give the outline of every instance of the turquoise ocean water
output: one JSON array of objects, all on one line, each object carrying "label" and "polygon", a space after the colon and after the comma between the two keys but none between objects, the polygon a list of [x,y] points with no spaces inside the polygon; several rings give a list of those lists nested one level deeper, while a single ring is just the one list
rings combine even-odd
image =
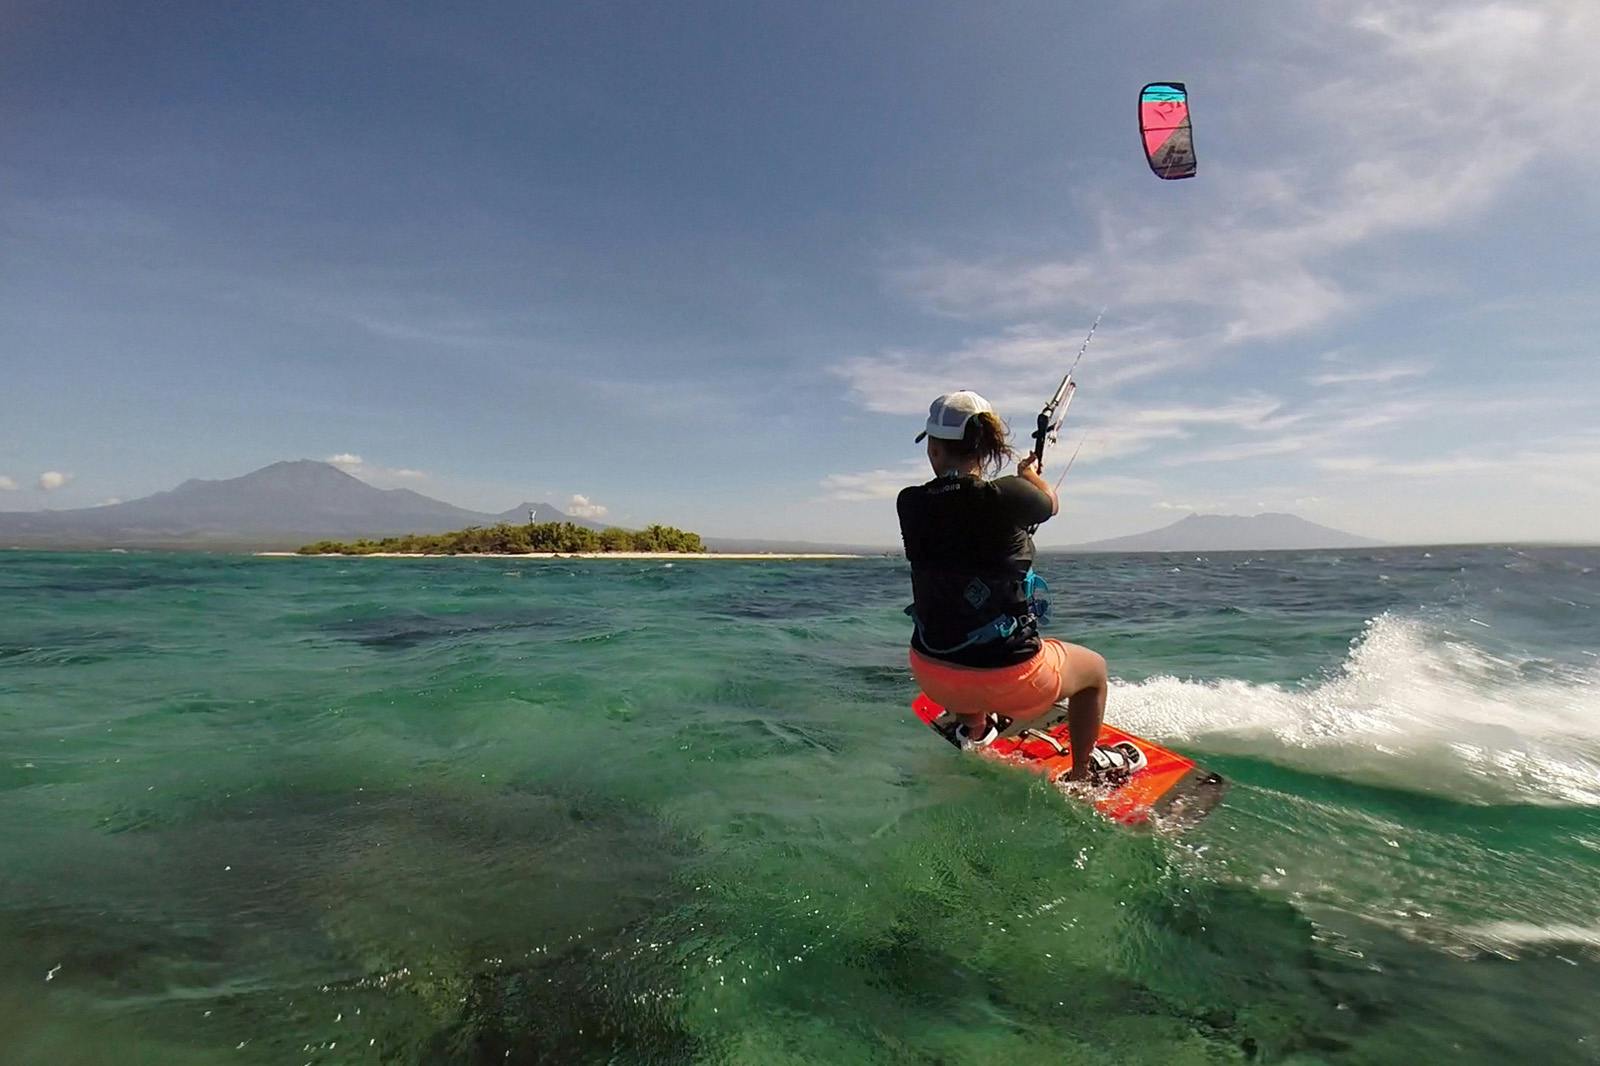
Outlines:
[{"label": "turquoise ocean water", "polygon": [[0,553],[0,1059],[7,1063],[1214,1063],[1600,1062],[1600,549],[1482,547],[1287,554],[1046,557],[1059,635],[1103,650],[1115,676],[1109,719],[1195,756],[1236,782],[1223,807],[1187,835],[1114,828],[1038,779],[956,753],[913,720],[905,659],[907,574],[902,561],[782,562],[286,559],[150,554]]}]

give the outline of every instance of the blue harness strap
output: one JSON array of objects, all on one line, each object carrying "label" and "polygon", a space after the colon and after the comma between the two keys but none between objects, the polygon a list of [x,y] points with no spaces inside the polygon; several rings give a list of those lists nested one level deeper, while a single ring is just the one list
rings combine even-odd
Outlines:
[{"label": "blue harness strap", "polygon": [[1041,625],[1048,622],[1050,611],[1049,600],[1038,593],[1049,591],[1048,582],[1030,567],[1025,579],[1024,588],[1029,613]]},{"label": "blue harness strap", "polygon": [[[1003,614],[990,622],[971,631],[964,640],[953,646],[945,648],[935,647],[922,638],[923,647],[936,654],[948,654],[973,646],[1007,638],[1017,630],[1019,624],[1016,618],[1009,614]],[[919,638],[923,637],[922,625],[912,605],[906,608],[906,613],[912,617]]]}]

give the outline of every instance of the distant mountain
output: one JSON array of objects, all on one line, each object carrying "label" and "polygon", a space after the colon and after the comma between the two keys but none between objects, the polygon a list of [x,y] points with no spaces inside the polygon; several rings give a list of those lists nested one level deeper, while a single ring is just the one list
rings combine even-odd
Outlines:
[{"label": "distant mountain", "polygon": [[[472,526],[527,523],[531,510],[538,522],[569,522],[595,530],[607,528],[607,523],[569,515],[547,502],[526,502],[496,515],[453,506],[408,489],[381,490],[324,461],[300,460],[278,462],[234,479],[186,481],[174,489],[127,502],[89,508],[0,513],[0,549],[11,546],[61,548],[141,547],[228,550],[290,549],[322,539],[348,540],[418,533],[444,533]],[[879,549],[789,541],[704,538],[711,551],[878,553]]]},{"label": "distant mountain", "polygon": [[54,511],[0,512],[0,545],[79,547],[122,545],[167,547],[270,548],[294,547],[317,539],[347,539],[415,533],[438,533],[503,521],[526,522],[529,508],[536,510],[540,521],[574,521],[597,528],[593,523],[569,518],[548,504],[526,504],[498,516],[457,507],[407,489],[380,490],[325,462],[302,460],[279,462],[231,480],[188,480],[173,490],[108,506]]},{"label": "distant mountain", "polygon": [[1354,548],[1376,546],[1379,542],[1316,524],[1290,514],[1264,513],[1252,516],[1191,514],[1173,524],[1148,532],[1071,546],[1069,550],[1119,552],[1177,552],[1244,551],[1329,548]]}]

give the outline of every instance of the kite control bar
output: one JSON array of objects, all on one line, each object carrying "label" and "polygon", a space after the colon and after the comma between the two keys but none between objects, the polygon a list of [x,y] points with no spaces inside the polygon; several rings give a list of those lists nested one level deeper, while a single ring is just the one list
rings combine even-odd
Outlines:
[{"label": "kite control bar", "polygon": [[1105,312],[1103,307],[1094,321],[1071,366],[1052,397],[1038,416],[1034,439],[1035,469],[1042,472],[1044,455],[1047,444],[1055,442],[1076,389],[1073,375],[1087,348]]}]

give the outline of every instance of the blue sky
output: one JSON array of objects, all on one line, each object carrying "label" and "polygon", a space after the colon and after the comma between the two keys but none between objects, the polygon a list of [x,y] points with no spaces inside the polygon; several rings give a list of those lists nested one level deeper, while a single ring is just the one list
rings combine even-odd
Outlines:
[{"label": "blue sky", "polygon": [[[1103,304],[1109,310],[1083,366],[1060,462],[1086,436],[1045,546],[1140,531],[1197,511],[1283,510],[1383,539],[1595,538],[1600,507],[1600,199],[1591,174],[1600,4],[1542,3],[706,4],[473,5],[468,15],[425,4],[7,4],[0,44],[0,509],[84,506],[161,491],[188,477],[231,477],[280,458],[337,458],[361,478],[495,511],[531,496],[628,523],[665,521],[713,534],[895,543],[893,493],[927,469],[912,438],[933,395],[962,386],[985,392],[1023,432]],[[1138,87],[1167,78],[1190,84],[1200,176],[1161,183],[1145,168],[1135,121]]]}]

